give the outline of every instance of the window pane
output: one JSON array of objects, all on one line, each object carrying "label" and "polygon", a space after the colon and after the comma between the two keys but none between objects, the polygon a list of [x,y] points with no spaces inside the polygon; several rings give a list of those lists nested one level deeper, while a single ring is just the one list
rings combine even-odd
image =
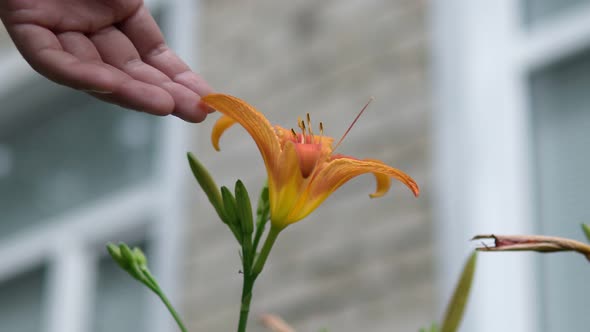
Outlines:
[{"label": "window pane", "polygon": [[532,26],[540,23],[555,16],[574,9],[578,6],[586,3],[590,3],[590,0],[522,0],[521,3],[523,19],[524,23],[528,26]]},{"label": "window pane", "polygon": [[43,317],[42,312],[44,269],[35,269],[10,280],[0,283],[0,331],[21,332],[41,332],[42,322]]},{"label": "window pane", "polygon": [[[585,241],[580,228],[580,223],[590,221],[590,215],[588,190],[590,183],[590,96],[587,89],[590,85],[590,53],[586,52],[533,74],[531,80],[532,113],[536,161],[536,176],[538,188],[537,207],[540,231],[544,234],[569,237]],[[585,331],[590,325],[590,317],[587,311],[590,295],[588,262],[579,255],[565,253],[548,255],[541,257],[543,283],[540,292],[545,296],[543,300],[546,331]]]},{"label": "window pane", "polygon": [[[135,280],[125,272],[109,257],[102,259],[99,265],[98,280],[95,297],[93,322],[91,332],[98,332],[129,331],[145,331],[147,328],[144,323],[149,320],[145,317],[147,296],[154,296],[147,288]],[[161,310],[166,310],[163,306]]]},{"label": "window pane", "polygon": [[[32,115],[9,126],[3,123],[0,129],[0,210],[3,216],[0,226],[0,238],[7,236],[66,210],[102,197],[111,192],[146,179],[153,169],[153,159],[155,148],[156,117],[137,112],[125,111],[106,103],[100,102],[82,93],[63,89],[61,93],[49,98],[28,102],[19,113]],[[38,108],[33,113],[29,108]]]}]

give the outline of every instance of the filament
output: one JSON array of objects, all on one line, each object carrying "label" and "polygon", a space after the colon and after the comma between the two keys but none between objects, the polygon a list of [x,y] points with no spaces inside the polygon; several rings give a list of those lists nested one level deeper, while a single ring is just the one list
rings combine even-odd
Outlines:
[{"label": "filament", "polygon": [[344,134],[338,142],[334,148],[333,151],[335,151],[339,146],[350,131],[360,117],[367,108],[370,103],[374,100],[374,97],[370,97],[366,104],[365,104],[361,110],[355,118]]}]

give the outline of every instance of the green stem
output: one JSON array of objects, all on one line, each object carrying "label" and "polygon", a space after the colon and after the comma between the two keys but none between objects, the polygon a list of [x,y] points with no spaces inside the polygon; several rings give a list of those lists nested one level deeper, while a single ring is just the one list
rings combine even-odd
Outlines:
[{"label": "green stem", "polygon": [[238,332],[245,332],[247,324],[252,296],[252,292],[256,279],[261,272],[264,266],[270,252],[281,230],[271,227],[271,228],[260,253],[256,259],[253,265],[248,267],[247,264],[252,264],[252,262],[244,258],[244,277],[241,301],[239,324],[238,325]]},{"label": "green stem", "polygon": [[253,244],[253,249],[256,250],[258,249],[258,245],[261,237],[262,237],[264,230],[265,222],[269,221],[268,220],[268,216],[264,214],[259,216],[258,217],[256,225],[256,229]]},{"label": "green stem", "polygon": [[188,331],[184,325],[180,317],[163,292],[159,291],[158,295],[174,318],[177,324],[182,332],[186,332]]},{"label": "green stem", "polygon": [[250,275],[244,274],[244,280],[243,285],[241,302],[239,323],[238,328],[238,332],[245,332],[247,324],[249,314],[250,304],[252,297],[252,291],[254,284],[255,279]]},{"label": "green stem", "polygon": [[262,248],[260,253],[255,261],[254,266],[252,270],[252,274],[255,280],[261,272],[265,264],[269,254],[278,236],[282,229],[275,228],[274,226],[271,226],[269,233]]},{"label": "green stem", "polygon": [[167,308],[175,320],[177,324],[182,332],[186,332],[188,331],[185,326],[180,317],[168,299],[158,285],[155,279],[147,269],[143,270],[145,276],[149,282],[150,285],[146,284],[160,298]]}]

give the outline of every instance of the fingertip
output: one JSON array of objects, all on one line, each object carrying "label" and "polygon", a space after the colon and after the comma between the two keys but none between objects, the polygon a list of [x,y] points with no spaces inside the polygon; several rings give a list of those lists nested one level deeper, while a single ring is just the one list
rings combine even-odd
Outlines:
[{"label": "fingertip", "polygon": [[215,109],[214,109],[210,107],[206,104],[200,100],[199,99],[198,107],[201,111],[207,113],[205,114],[209,114],[215,112]]},{"label": "fingertip", "polygon": [[208,113],[200,109],[199,105],[197,105],[193,111],[189,112],[184,112],[176,111],[172,114],[188,122],[195,123],[199,123],[203,122],[206,118]]}]

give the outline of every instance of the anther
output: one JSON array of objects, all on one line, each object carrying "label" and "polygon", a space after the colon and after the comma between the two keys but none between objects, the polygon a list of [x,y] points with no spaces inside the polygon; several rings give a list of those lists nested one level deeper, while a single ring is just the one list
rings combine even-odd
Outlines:
[{"label": "anther", "polygon": [[305,126],[304,122],[299,116],[297,120],[298,126],[302,131],[301,134],[301,142],[299,143],[305,143],[305,135],[306,137]]},{"label": "anther", "polygon": [[297,124],[299,128],[303,130],[302,124],[303,122],[299,116],[297,119]]}]

